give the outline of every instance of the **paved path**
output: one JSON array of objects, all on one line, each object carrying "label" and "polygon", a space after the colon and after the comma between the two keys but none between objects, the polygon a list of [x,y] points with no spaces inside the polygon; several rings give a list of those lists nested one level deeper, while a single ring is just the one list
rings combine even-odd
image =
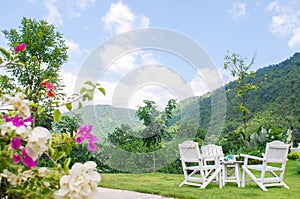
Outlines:
[{"label": "paved path", "polygon": [[136,192],[130,191],[113,189],[98,187],[98,194],[91,199],[175,199],[173,198],[169,198],[158,195],[148,194]]}]

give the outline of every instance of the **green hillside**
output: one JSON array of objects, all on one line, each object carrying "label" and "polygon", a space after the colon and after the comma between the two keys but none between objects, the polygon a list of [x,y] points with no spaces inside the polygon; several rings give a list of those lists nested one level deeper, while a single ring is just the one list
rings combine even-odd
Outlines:
[{"label": "green hillside", "polygon": [[[249,132],[256,132],[260,126],[275,128],[287,129],[289,127],[293,127],[295,135],[299,134],[300,128],[300,53],[295,53],[292,57],[278,64],[262,68],[256,71],[256,78],[252,80],[254,84],[258,85],[259,89],[255,91],[250,92],[247,98],[247,105],[251,112],[248,119],[248,128]],[[199,97],[185,100],[181,102],[181,109],[178,109],[171,123],[173,126],[176,123],[190,120],[199,121],[199,128],[206,132],[209,125],[211,114],[211,97],[215,92]],[[229,102],[234,103],[235,102],[234,93],[230,92],[225,95],[227,95],[227,106],[225,123],[223,128],[222,135],[224,136],[229,133],[237,130],[241,127],[242,123],[239,111],[234,111]],[[226,85],[225,90],[234,89],[236,82],[234,81]]]},{"label": "green hillside", "polygon": [[[292,57],[278,64],[262,68],[256,71],[256,78],[252,80],[254,84],[258,85],[259,89],[255,91],[251,91],[248,95],[247,100],[247,105],[251,112],[248,119],[248,132],[256,132],[260,126],[283,129],[294,127],[294,134],[298,136],[300,129],[300,53],[295,53]],[[94,132],[99,136],[103,138],[109,133],[122,124],[129,124],[133,129],[141,124],[135,116],[135,111],[126,109],[115,108],[108,105],[97,105],[95,106],[87,106],[80,110],[76,110],[75,113],[81,113],[85,122],[94,125]],[[197,127],[207,133],[211,120],[211,96],[215,95],[216,91],[204,95],[187,99],[180,102],[178,107],[174,113],[173,117],[169,123],[170,127],[175,128],[186,122],[192,123],[199,126]],[[234,93],[229,91],[226,95],[227,99],[226,115],[221,137],[234,131],[238,131],[242,124],[240,114],[238,111],[233,110],[229,102],[235,104]],[[234,89],[236,82],[234,81],[226,85],[225,90]]]}]

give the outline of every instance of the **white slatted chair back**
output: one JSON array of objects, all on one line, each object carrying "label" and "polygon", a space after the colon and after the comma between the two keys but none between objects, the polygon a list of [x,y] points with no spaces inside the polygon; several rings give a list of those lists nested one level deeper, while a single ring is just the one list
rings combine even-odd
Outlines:
[{"label": "white slatted chair back", "polygon": [[266,163],[284,163],[286,162],[289,149],[290,145],[280,141],[274,141],[270,143],[267,143],[265,154],[264,159],[265,157]]},{"label": "white slatted chair back", "polygon": [[194,142],[189,140],[187,141],[186,141],[181,144],[179,144],[179,151],[180,157],[182,161],[187,162],[193,163],[194,162],[199,162],[200,160],[200,153],[199,146],[197,142]]}]

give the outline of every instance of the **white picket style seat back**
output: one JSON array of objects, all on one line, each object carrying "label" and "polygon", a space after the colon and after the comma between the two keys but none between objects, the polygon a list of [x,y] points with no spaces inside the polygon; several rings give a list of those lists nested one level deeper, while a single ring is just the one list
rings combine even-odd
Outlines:
[{"label": "white picket style seat back", "polygon": [[201,150],[204,157],[205,155],[205,157],[207,161],[212,160],[214,160],[215,158],[216,157],[220,157],[216,159],[222,159],[221,160],[225,159],[224,158],[224,156],[223,152],[222,147],[214,144],[207,144],[209,145],[205,145],[201,147]]},{"label": "white picket style seat back", "polygon": [[[259,157],[243,154],[240,155],[244,158],[244,165],[242,166],[243,170],[242,183],[242,187],[245,187],[246,181],[246,174],[250,176],[250,181],[254,181],[263,191],[267,191],[266,187],[277,186],[282,186],[289,189],[289,188],[283,181],[287,158],[288,153],[290,145],[277,140],[269,143],[267,143],[264,157]],[[257,160],[261,162],[261,164],[248,165],[248,159],[253,159]],[[261,172],[260,176],[256,177],[250,170],[256,170]],[[271,173],[271,177],[266,175],[267,173]],[[276,163],[275,164],[270,165],[270,163]]]},{"label": "white picket style seat back", "polygon": [[[221,172],[221,168],[217,165],[213,164],[214,165],[206,165],[205,166],[203,157],[200,153],[199,146],[197,142],[194,142],[189,140],[182,143],[178,145],[179,149],[180,159],[181,160],[184,177],[184,179],[179,186],[179,187],[186,184],[189,185],[195,186],[199,186],[200,188],[204,188],[215,179],[216,179],[217,174],[218,176]],[[222,188],[222,183],[223,182],[219,181],[219,187]],[[209,174],[205,173],[208,170],[212,171]]]}]

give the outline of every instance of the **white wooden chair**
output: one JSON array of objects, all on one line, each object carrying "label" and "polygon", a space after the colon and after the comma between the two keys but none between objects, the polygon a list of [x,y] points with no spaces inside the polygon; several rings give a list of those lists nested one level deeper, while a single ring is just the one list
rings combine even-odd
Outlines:
[{"label": "white wooden chair", "polygon": [[[207,185],[213,181],[217,176],[221,174],[222,166],[221,168],[220,162],[220,158],[216,157],[215,158],[218,163],[209,165],[205,165],[203,156],[200,153],[199,146],[197,142],[189,141],[185,141],[179,145],[180,161],[181,159],[184,176],[184,179],[180,185],[179,186],[179,187],[185,184],[189,185],[198,186],[203,189],[207,187]],[[219,180],[219,188],[222,188],[222,182],[223,181]],[[204,172],[209,171],[209,174]]]},{"label": "white wooden chair", "polygon": [[[222,168],[221,164],[224,160],[224,155],[222,149],[222,147],[214,144],[209,144],[201,147],[201,151],[203,156],[204,161],[204,165],[216,164],[221,166]],[[216,181],[222,180],[222,174],[220,171],[219,175],[216,176]],[[207,175],[211,172],[208,168],[208,170],[205,170],[205,174]],[[222,184],[223,185],[224,185],[223,181]]]},{"label": "white wooden chair", "polygon": [[[233,159],[227,160],[224,157],[222,147],[214,144],[207,144],[209,145],[202,146],[201,149],[202,153],[204,157],[204,164],[208,164],[216,160],[212,157],[219,157],[220,159],[220,163],[222,166],[222,176],[217,176],[217,182],[219,177],[220,179],[221,177],[223,186],[228,182],[236,182],[239,188],[240,186],[240,181],[241,183],[240,174],[240,161],[236,161],[236,155],[232,155]],[[230,168],[232,171],[229,175],[228,171]]]},{"label": "white wooden chair", "polygon": [[[246,173],[251,177],[250,181],[254,181],[263,191],[267,191],[266,187],[275,186],[282,186],[285,188],[290,189],[283,181],[284,174],[287,160],[287,157],[290,145],[284,143],[280,141],[274,141],[266,144],[266,149],[264,157],[259,157],[243,154],[240,155],[244,158],[244,165],[242,166],[243,170],[242,181],[242,187],[245,187],[246,181]],[[261,164],[255,165],[248,165],[248,159],[252,159],[261,161]],[[256,177],[250,170],[255,170],[260,171],[260,176]],[[270,173],[272,176],[266,175]]]}]

